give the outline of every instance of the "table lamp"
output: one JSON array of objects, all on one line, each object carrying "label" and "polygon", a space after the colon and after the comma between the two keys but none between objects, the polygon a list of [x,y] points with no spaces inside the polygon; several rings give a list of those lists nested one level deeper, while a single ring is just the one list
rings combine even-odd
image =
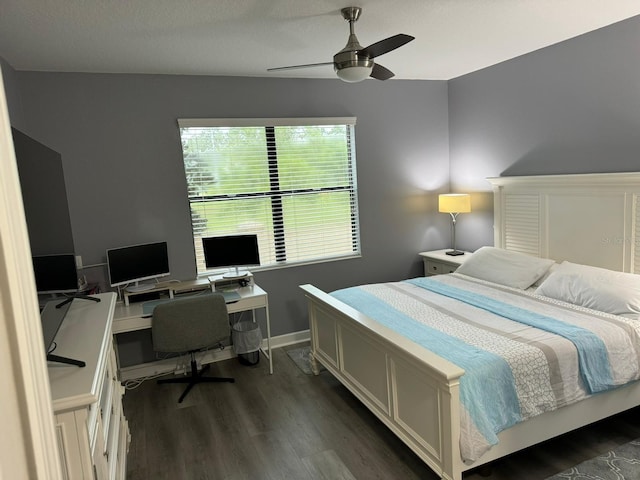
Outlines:
[{"label": "table lamp", "polygon": [[453,256],[464,255],[464,252],[456,250],[456,235],[455,230],[457,217],[459,213],[467,213],[471,212],[470,198],[470,194],[439,194],[439,212],[444,213],[450,213],[452,220],[452,227],[453,249],[444,253]]}]

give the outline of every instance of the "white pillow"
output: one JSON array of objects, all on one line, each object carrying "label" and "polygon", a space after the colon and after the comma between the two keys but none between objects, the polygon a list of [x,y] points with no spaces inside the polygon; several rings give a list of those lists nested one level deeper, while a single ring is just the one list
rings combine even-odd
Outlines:
[{"label": "white pillow", "polygon": [[455,271],[476,278],[521,289],[526,289],[543,276],[555,262],[550,259],[537,258],[526,254],[493,247],[481,247]]},{"label": "white pillow", "polygon": [[553,263],[544,275],[531,285],[530,289],[535,289],[541,285],[550,275],[552,273],[561,265],[557,263]]},{"label": "white pillow", "polygon": [[616,315],[638,318],[640,311],[640,275],[618,272],[602,268],[570,263],[565,261],[536,289],[535,293],[591,309]]}]

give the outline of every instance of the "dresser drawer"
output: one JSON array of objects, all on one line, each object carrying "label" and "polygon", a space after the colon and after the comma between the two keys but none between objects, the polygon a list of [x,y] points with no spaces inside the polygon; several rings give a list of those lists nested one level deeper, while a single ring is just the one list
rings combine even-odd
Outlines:
[{"label": "dresser drawer", "polygon": [[445,265],[439,262],[429,260],[425,260],[425,275],[433,275],[442,274],[445,267]]},{"label": "dresser drawer", "polygon": [[446,263],[429,260],[425,260],[425,275],[434,275],[452,273],[457,269],[459,265],[450,264]]},{"label": "dresser drawer", "polygon": [[459,266],[460,265],[443,264],[442,267],[442,273],[446,274],[449,273],[453,273]]},{"label": "dresser drawer", "polygon": [[439,250],[437,251],[422,252],[418,255],[422,256],[424,267],[424,272],[425,276],[429,276],[452,273],[472,255],[466,251],[464,255],[451,256],[446,254],[447,250]]}]

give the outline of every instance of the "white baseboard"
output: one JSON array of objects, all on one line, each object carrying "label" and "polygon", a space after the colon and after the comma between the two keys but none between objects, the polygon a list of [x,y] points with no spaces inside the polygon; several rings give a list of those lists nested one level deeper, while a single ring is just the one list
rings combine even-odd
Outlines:
[{"label": "white baseboard", "polygon": [[[271,338],[271,348],[279,348],[290,345],[300,343],[307,341],[310,341],[310,332],[307,328],[307,330],[300,331]],[[264,346],[266,349],[266,341],[263,341]]]},{"label": "white baseboard", "polygon": [[[188,354],[183,356],[160,360],[122,368],[120,370],[120,381],[122,382],[173,373],[187,372],[190,367]],[[271,338],[271,348],[274,349],[294,344],[305,342],[310,340],[310,330],[305,330]],[[236,357],[232,347],[227,347],[223,350],[211,350],[202,353],[197,356],[198,365],[216,362]],[[263,342],[263,350],[267,349],[266,338]]]}]

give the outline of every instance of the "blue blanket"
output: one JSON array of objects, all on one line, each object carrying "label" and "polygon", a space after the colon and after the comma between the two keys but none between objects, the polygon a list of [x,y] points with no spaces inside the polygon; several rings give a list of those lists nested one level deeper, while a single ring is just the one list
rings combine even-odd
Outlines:
[{"label": "blue blanket", "polygon": [[417,278],[406,281],[439,294],[447,296],[511,320],[515,321],[559,335],[571,341],[576,347],[580,363],[580,373],[591,394],[607,390],[614,385],[606,347],[600,338],[589,331],[547,316],[528,311],[511,305],[426,278]]},{"label": "blue blanket", "polygon": [[[498,442],[497,433],[523,420],[511,367],[501,356],[474,346],[429,326],[396,309],[374,295],[358,287],[353,287],[333,292],[333,296],[382,324],[464,369],[465,373],[460,381],[460,400],[478,430],[489,444],[494,445]],[[501,316],[560,335],[574,342],[579,353],[581,374],[592,393],[611,387],[612,381],[606,348],[597,336],[581,328],[468,291],[425,278],[417,278],[407,282],[438,294],[447,296]]]}]

